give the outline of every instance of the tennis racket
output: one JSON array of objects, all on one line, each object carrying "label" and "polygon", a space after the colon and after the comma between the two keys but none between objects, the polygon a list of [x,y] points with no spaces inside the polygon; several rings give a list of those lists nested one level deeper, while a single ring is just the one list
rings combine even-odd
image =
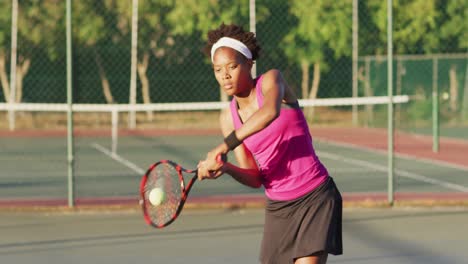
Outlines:
[{"label": "tennis racket", "polygon": [[[187,170],[180,165],[170,160],[161,160],[151,165],[143,177],[140,184],[140,203],[142,207],[144,218],[147,223],[156,228],[162,228],[167,226],[173,222],[179,215],[182,210],[191,189],[197,178],[197,170]],[[227,155],[222,155],[217,159],[221,162],[227,162]],[[192,175],[190,180],[187,185],[184,179],[184,175]]]}]

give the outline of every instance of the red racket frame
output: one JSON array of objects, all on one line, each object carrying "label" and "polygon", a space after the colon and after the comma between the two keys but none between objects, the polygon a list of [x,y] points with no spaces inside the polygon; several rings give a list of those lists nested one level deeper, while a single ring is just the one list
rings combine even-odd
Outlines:
[{"label": "red racket frame", "polygon": [[[183,207],[188,196],[188,194],[194,183],[197,178],[197,170],[189,170],[184,168],[180,165],[170,160],[161,160],[151,165],[150,167],[142,178],[140,185],[140,192],[141,204],[144,216],[145,221],[150,225],[157,228],[162,228],[167,226],[173,222],[177,218],[181,211]],[[168,164],[174,167],[178,174],[179,179],[181,187],[181,200],[174,214],[168,222],[161,225],[158,225],[152,222],[147,210],[146,206],[148,201],[145,198],[145,187],[149,176],[153,169],[163,163]],[[182,173],[190,174],[194,174],[190,180],[186,186],[185,181]]]},{"label": "red racket frame", "polygon": [[[180,165],[170,160],[161,160],[151,165],[143,177],[140,183],[140,202],[142,207],[144,218],[148,225],[150,225],[156,228],[162,228],[167,226],[173,222],[179,215],[187,199],[189,193],[195,182],[197,178],[197,174],[198,170],[189,170],[184,168]],[[151,219],[147,211],[147,207],[146,206],[148,201],[145,198],[145,188],[148,178],[148,177],[155,167],[163,163],[168,164],[174,167],[178,174],[179,179],[181,187],[181,200],[175,212],[169,221],[163,224],[159,225],[155,224]],[[194,174],[186,186],[183,174]],[[218,158],[219,162],[226,162],[228,157],[224,154]]]}]

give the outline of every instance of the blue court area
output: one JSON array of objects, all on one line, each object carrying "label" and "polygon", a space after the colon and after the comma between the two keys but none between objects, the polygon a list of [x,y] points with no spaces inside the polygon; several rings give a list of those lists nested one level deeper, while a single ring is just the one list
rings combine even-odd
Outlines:
[{"label": "blue court area", "polygon": [[[99,211],[75,212],[35,212],[0,212],[0,262],[17,264],[106,263],[110,264],[123,263],[191,263],[195,264],[220,263],[228,264],[249,263],[257,263],[262,235],[263,225],[263,213],[262,209],[250,210],[214,210],[202,211],[185,210],[176,222],[165,229],[155,229],[146,225],[138,211],[108,211],[104,210]],[[345,209],[343,222],[344,256],[330,256],[328,263],[385,264],[399,263],[404,264],[424,263],[429,264],[455,264],[466,263],[467,258],[468,230],[466,226],[468,219],[468,210],[457,208],[397,209]]]},{"label": "blue court area", "polygon": [[[206,152],[223,140],[218,136],[201,135],[197,136],[138,136],[120,137],[116,151],[112,153],[112,145],[108,137],[79,137],[75,139],[74,189],[76,198],[125,198],[137,200],[139,184],[142,175],[151,164],[162,159],[169,159],[179,163],[188,169],[193,169],[199,160],[204,158]],[[67,168],[67,146],[65,137],[45,137],[41,138],[3,138],[0,143],[0,200],[30,199],[66,199],[68,187]],[[349,146],[331,142],[322,142],[317,140],[313,143],[319,156],[343,193],[386,193],[388,184],[387,156],[385,152],[371,150],[357,146]],[[468,168],[438,162],[407,157],[395,157],[395,191],[409,193],[468,193]],[[204,181],[196,184],[191,193],[191,197],[202,196],[249,194],[262,194],[263,189],[251,189],[241,185],[226,176],[214,181]],[[231,155],[230,160],[234,160]]]}]

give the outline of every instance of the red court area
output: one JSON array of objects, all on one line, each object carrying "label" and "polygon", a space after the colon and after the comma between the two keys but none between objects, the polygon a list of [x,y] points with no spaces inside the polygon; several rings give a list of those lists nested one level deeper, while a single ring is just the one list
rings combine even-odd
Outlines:
[{"label": "red court area", "polygon": [[[397,131],[394,133],[394,154],[401,155],[421,159],[443,162],[468,169],[468,141],[441,137],[439,141],[439,152],[435,153],[432,149],[433,140],[431,136],[419,135]],[[369,128],[327,128],[313,127],[310,129],[314,139],[358,146],[376,150],[387,151],[388,136],[387,129]]]}]

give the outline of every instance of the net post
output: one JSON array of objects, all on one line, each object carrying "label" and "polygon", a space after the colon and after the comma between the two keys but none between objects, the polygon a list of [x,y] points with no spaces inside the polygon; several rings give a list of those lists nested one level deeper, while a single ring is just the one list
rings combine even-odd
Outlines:
[{"label": "net post", "polygon": [[433,83],[432,90],[432,127],[433,141],[432,148],[433,152],[438,153],[439,151],[439,102],[438,79],[438,61],[437,57],[433,57],[433,74],[432,85]]},{"label": "net post", "polygon": [[111,111],[111,150],[114,155],[117,153],[118,139],[118,116],[119,112],[117,108],[113,108]]}]

